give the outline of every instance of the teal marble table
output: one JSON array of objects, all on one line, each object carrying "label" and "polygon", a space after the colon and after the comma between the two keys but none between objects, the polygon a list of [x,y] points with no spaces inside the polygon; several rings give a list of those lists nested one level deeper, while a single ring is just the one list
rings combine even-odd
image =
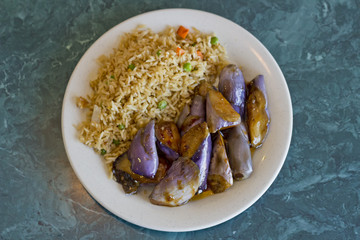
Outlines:
[{"label": "teal marble table", "polygon": [[[111,0],[95,1],[40,1],[1,0],[0,8],[0,239],[110,239],[114,238],[135,239],[360,239],[360,17],[360,1],[272,1],[268,0],[258,1],[175,1],[171,0],[115,1]],[[96,39],[113,26],[133,16],[152,10],[178,7],[204,10],[223,16],[241,25],[255,36],[267,47],[279,64],[284,74],[291,93],[294,115],[294,126],[292,142],[286,162],[278,177],[271,187],[254,205],[238,216],[220,225],[204,230],[185,233],[173,233],[159,232],[139,227],[118,218],[100,206],[84,189],[75,175],[66,156],[62,140],[60,124],[62,100],[70,75],[81,56]]]}]

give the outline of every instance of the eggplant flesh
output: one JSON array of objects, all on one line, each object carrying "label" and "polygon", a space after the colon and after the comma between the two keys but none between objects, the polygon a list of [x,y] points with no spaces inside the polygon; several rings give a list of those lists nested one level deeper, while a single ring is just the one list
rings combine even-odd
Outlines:
[{"label": "eggplant flesh", "polygon": [[267,135],[270,123],[270,116],[268,108],[268,103],[267,96],[264,79],[263,75],[259,75],[248,84],[248,98],[246,103],[247,117],[247,121],[249,133],[250,142],[252,147],[256,148],[260,147],[263,143]]},{"label": "eggplant flesh", "polygon": [[137,133],[131,143],[128,152],[128,156],[131,163],[131,170],[136,173],[145,177],[150,178],[154,178],[159,164],[159,160],[156,147],[155,124],[154,120],[151,120],[143,129],[139,129]]},{"label": "eggplant flesh", "polygon": [[227,189],[233,185],[233,179],[232,172],[227,155],[225,146],[223,138],[219,131],[216,135],[213,145],[212,153],[212,157],[210,163],[210,167],[208,176],[207,181],[210,188],[214,193],[219,193],[223,192]]},{"label": "eggplant flesh", "polygon": [[185,157],[181,157],[175,161],[169,169],[166,176],[155,187],[149,197],[151,203],[158,205],[175,207],[184,204],[190,200],[195,194],[200,184],[199,169],[197,165],[193,161]]},{"label": "eggplant flesh", "polygon": [[231,105],[224,97],[220,92],[213,90],[209,90],[207,95],[206,102],[206,121],[209,127],[209,132],[214,133],[219,130],[230,128],[237,125],[241,123],[241,118],[239,114],[235,111]]},{"label": "eggplant flesh", "polygon": [[166,158],[171,161],[175,161],[179,156],[178,151],[179,153],[180,138],[181,140],[180,135],[177,127],[175,123],[171,122],[160,122],[155,125],[155,135],[158,141],[157,142],[158,149],[162,152],[165,157]]},{"label": "eggplant flesh", "polygon": [[212,145],[211,136],[209,133],[208,135],[191,158],[196,164],[199,168],[200,172],[200,184],[198,192],[198,194],[202,192],[207,189],[207,179],[208,175],[211,156],[212,150]]},{"label": "eggplant flesh", "polygon": [[114,175],[116,181],[121,184],[123,189],[126,194],[135,194],[137,191],[140,184],[139,182],[132,177],[130,172],[132,172],[130,169],[130,163],[128,159],[127,154],[125,153],[117,158],[113,163],[112,169],[113,177]]},{"label": "eggplant flesh", "polygon": [[191,111],[189,106],[187,103],[183,108],[179,116],[176,124],[179,129],[180,129],[183,124],[184,121],[190,113],[190,111]]},{"label": "eggplant flesh", "polygon": [[181,141],[180,148],[180,152],[181,156],[191,158],[199,148],[200,146],[203,142],[209,135],[209,130],[206,122],[201,122],[203,123],[198,124],[192,128],[182,136]]},{"label": "eggplant flesh", "polygon": [[233,128],[229,129],[226,143],[227,147],[227,151],[231,169],[232,169],[233,179],[238,180],[245,179],[249,177],[253,171],[252,164],[251,152],[247,133],[246,128],[244,123],[241,124]]},{"label": "eggplant flesh", "polygon": [[238,111],[237,111],[241,116],[243,120],[245,116],[245,106],[246,90],[246,86],[245,81],[243,75],[241,71],[235,64],[230,64],[223,68],[220,74],[219,79],[219,90],[223,95],[232,105],[237,107]]},{"label": "eggplant flesh", "polygon": [[182,136],[193,127],[200,123],[204,122],[204,118],[200,117],[201,116],[189,115],[185,120],[182,125],[180,131],[181,129],[181,136]]}]

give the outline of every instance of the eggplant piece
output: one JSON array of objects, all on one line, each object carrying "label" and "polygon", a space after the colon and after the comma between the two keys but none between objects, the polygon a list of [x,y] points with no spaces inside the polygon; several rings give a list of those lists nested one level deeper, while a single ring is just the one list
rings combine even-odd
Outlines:
[{"label": "eggplant piece", "polygon": [[121,184],[123,189],[125,193],[131,195],[136,193],[138,189],[140,184],[135,180],[131,177],[131,175],[126,172],[119,170],[114,171],[113,169],[113,174],[115,177],[117,182]]},{"label": "eggplant piece", "polygon": [[156,147],[155,124],[154,119],[145,126],[145,128],[139,129],[133,140],[130,145],[128,152],[128,156],[131,163],[131,170],[136,173],[145,177],[150,178],[154,178],[159,164],[159,160]]},{"label": "eggplant piece", "polygon": [[181,157],[174,162],[167,172],[167,175],[155,187],[149,197],[151,203],[158,205],[174,207],[187,203],[195,194],[200,184],[199,168],[193,161],[185,157]]},{"label": "eggplant piece", "polygon": [[241,71],[235,64],[230,64],[223,68],[220,74],[219,79],[219,90],[241,116],[244,121],[245,115],[245,108],[246,88],[245,81],[243,75]]},{"label": "eggplant piece", "polygon": [[203,123],[198,124],[192,128],[182,136],[181,141],[180,148],[180,152],[181,156],[191,158],[199,148],[202,144],[205,139],[209,136],[209,130],[206,122],[201,122]]},{"label": "eggplant piece", "polygon": [[126,194],[135,194],[137,191],[140,184],[137,180],[135,180],[127,170],[126,163],[127,161],[129,164],[127,164],[128,168],[131,172],[130,168],[130,163],[127,157],[126,153],[117,158],[113,163],[112,169],[113,177],[114,175],[116,181],[121,184],[123,189]]},{"label": "eggplant piece", "polygon": [[209,83],[203,80],[204,81],[201,81],[199,85],[196,87],[195,92],[196,94],[201,96],[205,98],[206,98],[207,94],[209,90],[214,89],[214,86],[213,86]]},{"label": "eggplant piece", "polygon": [[197,165],[200,170],[200,182],[199,193],[200,193],[207,188],[207,178],[209,167],[210,162],[212,145],[211,140],[211,136],[209,132],[208,127],[206,122],[203,122],[193,127],[187,132],[184,135],[181,139],[180,152],[182,156],[191,158]]},{"label": "eggplant piece", "polygon": [[127,152],[121,155],[114,161],[112,170],[116,180],[120,183],[119,180],[119,175],[121,178],[121,174],[117,174],[119,171],[127,173],[132,179],[140,184],[154,183],[158,183],[166,174],[167,169],[171,166],[169,164],[165,159],[160,157],[159,160],[159,165],[156,173],[154,178],[150,179],[135,173],[131,170],[131,164]]},{"label": "eggplant piece", "polygon": [[268,101],[267,96],[264,79],[264,75],[259,75],[249,83],[247,88],[248,92],[248,98],[246,103],[247,117],[247,123],[248,125],[250,142],[252,147],[256,148],[260,147],[263,143],[267,135],[270,123],[270,116],[268,108]]},{"label": "eggplant piece", "polygon": [[180,131],[181,129],[181,136],[182,136],[189,130],[193,127],[200,123],[204,122],[204,118],[202,118],[199,116],[197,116],[189,115],[185,120],[182,125]]},{"label": "eggplant piece", "polygon": [[158,141],[157,140],[157,145],[160,151],[164,154],[165,158],[172,162],[176,160],[179,156],[178,151],[179,153],[180,138],[181,140],[180,135],[177,127],[175,123],[171,122],[160,122],[155,125],[155,135]]},{"label": "eggplant piece", "polygon": [[220,132],[218,132],[215,139],[213,146],[212,153],[212,157],[210,163],[210,167],[208,176],[207,181],[211,190],[215,193],[219,193],[223,192],[227,189],[233,185],[233,179],[232,172],[229,161],[227,155],[225,146],[223,138]]},{"label": "eggplant piece", "polygon": [[176,126],[180,129],[183,124],[183,123],[186,118],[190,113],[190,108],[188,104],[186,104],[183,108],[180,114],[176,124],[178,125]]},{"label": "eggplant piece", "polygon": [[237,125],[241,123],[241,118],[239,114],[235,111],[231,105],[224,97],[220,92],[213,90],[209,90],[207,95],[206,102],[206,121],[209,127],[209,132],[214,133],[219,130],[230,128]]},{"label": "eggplant piece", "polygon": [[168,147],[166,145],[159,141],[157,141],[157,146],[161,153],[163,153],[164,157],[171,162],[172,162],[179,158],[179,153]]},{"label": "eggplant piece", "polygon": [[208,135],[191,158],[196,164],[199,168],[200,172],[200,185],[197,193],[199,194],[205,190],[207,189],[207,179],[209,170],[211,155],[212,149],[212,145],[211,136],[209,133]]},{"label": "eggplant piece", "polygon": [[180,129],[181,131],[181,136],[182,136],[190,129],[194,126],[205,121],[205,108],[206,110],[205,103],[205,98],[199,95],[197,95],[193,98],[192,102],[191,109],[190,113],[184,121]]},{"label": "eggplant piece", "polygon": [[195,96],[192,101],[191,110],[190,115],[195,116],[199,116],[201,118],[205,119],[205,113],[206,115],[205,108],[206,110],[205,103],[205,98],[199,95],[195,95]]},{"label": "eggplant piece", "polygon": [[247,133],[246,128],[244,123],[241,124],[233,128],[229,129],[227,139],[227,151],[231,169],[232,169],[233,178],[236,180],[246,179],[250,176],[253,170],[252,167],[252,160],[250,147]]}]

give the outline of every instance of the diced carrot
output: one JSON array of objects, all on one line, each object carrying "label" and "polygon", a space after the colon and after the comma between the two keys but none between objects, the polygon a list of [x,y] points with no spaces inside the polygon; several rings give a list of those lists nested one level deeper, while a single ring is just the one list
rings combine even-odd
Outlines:
[{"label": "diced carrot", "polygon": [[185,52],[182,48],[178,47],[177,46],[176,52],[178,56],[180,56],[184,54]]},{"label": "diced carrot", "polygon": [[199,58],[203,60],[203,56],[202,52],[198,50],[197,52],[197,56],[199,56]]},{"label": "diced carrot", "polygon": [[190,30],[182,26],[180,26],[177,31],[177,33],[181,38],[185,39],[189,31]]}]

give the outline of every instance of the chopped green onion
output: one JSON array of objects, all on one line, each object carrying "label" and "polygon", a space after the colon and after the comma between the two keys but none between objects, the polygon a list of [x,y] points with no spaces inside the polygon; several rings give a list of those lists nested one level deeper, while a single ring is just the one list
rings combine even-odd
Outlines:
[{"label": "chopped green onion", "polygon": [[219,40],[218,38],[214,36],[215,37],[212,37],[210,42],[211,42],[212,45],[217,45]]},{"label": "chopped green onion", "polygon": [[160,56],[161,54],[161,50],[159,50],[156,52],[157,56]]},{"label": "chopped green onion", "polygon": [[198,43],[196,42],[194,42],[191,46],[195,47],[194,46]]},{"label": "chopped green onion", "polygon": [[116,145],[117,146],[121,145],[120,144],[120,140],[116,140],[114,138],[112,143]]},{"label": "chopped green onion", "polygon": [[129,69],[134,70],[135,66],[134,64],[130,64],[128,67]]},{"label": "chopped green onion", "polygon": [[105,155],[107,152],[105,149],[101,149],[101,155]]},{"label": "chopped green onion", "polygon": [[192,67],[190,63],[185,63],[183,66],[184,71],[189,72],[191,71]]},{"label": "chopped green onion", "polygon": [[120,124],[116,126],[120,129],[118,130],[122,130],[125,129],[125,125],[121,124]]},{"label": "chopped green onion", "polygon": [[115,79],[114,75],[109,76],[113,79]]},{"label": "chopped green onion", "polygon": [[166,100],[163,100],[158,103],[158,107],[160,110],[164,109],[167,105],[168,104]]}]

